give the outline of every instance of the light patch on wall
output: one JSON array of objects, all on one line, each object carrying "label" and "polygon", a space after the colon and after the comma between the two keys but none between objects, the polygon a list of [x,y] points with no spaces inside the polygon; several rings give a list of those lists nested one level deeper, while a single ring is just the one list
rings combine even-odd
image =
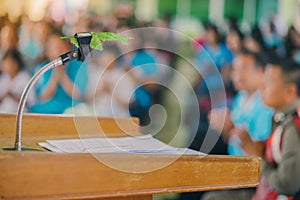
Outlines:
[{"label": "light patch on wall", "polygon": [[34,21],[38,21],[42,20],[45,16],[47,7],[49,6],[50,0],[27,0],[25,6],[25,11],[28,15],[31,20]]},{"label": "light patch on wall", "polygon": [[2,7],[4,11],[8,14],[9,20],[13,22],[16,21],[18,17],[22,14],[23,8],[23,3],[19,3],[21,2],[18,0],[4,0],[2,3],[1,7]]}]

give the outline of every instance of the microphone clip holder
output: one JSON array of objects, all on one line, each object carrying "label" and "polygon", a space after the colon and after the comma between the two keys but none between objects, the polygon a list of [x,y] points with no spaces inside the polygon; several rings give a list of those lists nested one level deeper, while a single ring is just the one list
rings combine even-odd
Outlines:
[{"label": "microphone clip holder", "polygon": [[90,62],[92,58],[91,54],[92,48],[91,50],[90,43],[92,38],[92,34],[89,32],[80,32],[82,33],[77,33],[73,36],[77,39],[78,45],[79,45],[77,49],[66,53],[60,56],[64,64],[76,58],[77,58],[78,61],[84,62]]}]

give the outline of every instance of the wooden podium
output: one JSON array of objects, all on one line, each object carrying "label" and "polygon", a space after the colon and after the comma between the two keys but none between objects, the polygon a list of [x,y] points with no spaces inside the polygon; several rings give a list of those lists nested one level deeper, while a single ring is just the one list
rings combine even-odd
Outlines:
[{"label": "wooden podium", "polygon": [[[254,187],[258,185],[260,172],[261,160],[257,157],[240,157],[209,155],[208,156],[186,155],[175,158],[173,162],[157,170],[140,173],[131,173],[113,168],[95,158],[95,155],[84,153],[77,154],[55,153],[44,150],[39,152],[29,151],[16,152],[0,150],[0,199],[114,199],[151,200],[153,194],[176,192],[188,192],[210,190]],[[23,119],[23,147],[42,149],[36,143],[50,139],[79,138],[73,117],[57,115],[34,115],[26,114]],[[139,135],[138,120],[133,118],[114,119],[106,118],[95,118],[102,128],[100,132],[96,127],[90,126],[80,130],[80,137],[91,137],[95,134],[111,137],[129,136],[123,133],[128,131],[132,135]],[[124,154],[104,154],[99,156],[110,163],[115,164],[124,169],[129,169],[133,168],[140,169],[162,164],[169,161],[174,155]],[[15,139],[15,122],[16,116],[12,114],[0,114],[0,147],[12,147]],[[79,123],[88,124],[92,119],[88,117],[80,117]]]}]

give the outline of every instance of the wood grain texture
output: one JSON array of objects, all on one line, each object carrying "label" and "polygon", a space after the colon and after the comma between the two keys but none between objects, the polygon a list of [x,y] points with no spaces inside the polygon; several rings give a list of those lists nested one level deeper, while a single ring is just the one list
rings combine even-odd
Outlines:
[{"label": "wood grain texture", "polygon": [[[13,152],[0,150],[0,199],[104,199],[108,200],[125,199],[130,200],[151,199],[152,194],[175,192],[186,192],[221,189],[256,187],[259,181],[261,159],[257,157],[239,157],[210,155],[206,156],[191,156],[127,154],[60,154],[49,152]],[[76,131],[74,120],[69,117],[41,115],[25,115],[24,120],[25,125],[23,145],[32,148],[37,142],[52,139],[70,138],[76,136],[72,131]],[[0,147],[6,146],[13,141],[15,117],[14,115],[0,115]],[[113,120],[98,118],[99,123],[105,123],[104,133],[111,137],[126,135],[120,131]],[[126,119],[120,119],[126,126],[126,130],[138,135],[138,128]],[[86,128],[86,136],[96,134],[94,129]],[[138,124],[138,120],[134,119],[134,123]]]},{"label": "wood grain texture", "polygon": [[[119,197],[115,197],[101,198],[101,200],[152,200],[152,195],[141,195],[137,196],[133,196]],[[94,197],[93,199],[95,199]],[[98,199],[97,197],[96,199]]]},{"label": "wood grain texture", "polygon": [[104,159],[114,168],[110,167],[88,154],[63,154],[47,153],[25,152],[21,153],[15,152],[2,152],[0,155],[0,190],[1,198],[80,198],[109,197],[133,195],[142,195],[173,192],[185,192],[206,190],[251,187],[257,186],[260,170],[260,159],[252,157],[208,156],[182,156],[169,165],[158,170],[141,173],[132,173],[124,172],[114,169],[118,166],[138,169],[161,164],[169,161],[171,155],[127,155],[113,154],[99,155]]},{"label": "wood grain texture", "polygon": [[[110,134],[114,135],[119,134],[123,136],[127,134],[131,135],[135,135],[139,134],[139,122],[138,118],[111,118],[81,117],[77,117],[62,115],[48,115],[28,114],[23,115],[23,128],[22,132],[24,136],[50,136],[73,135],[83,134],[100,133]],[[14,137],[16,132],[16,114],[0,114],[0,137]]]}]

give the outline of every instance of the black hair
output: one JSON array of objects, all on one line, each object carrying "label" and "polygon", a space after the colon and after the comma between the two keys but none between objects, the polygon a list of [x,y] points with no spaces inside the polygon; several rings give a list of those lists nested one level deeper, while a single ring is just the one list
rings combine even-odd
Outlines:
[{"label": "black hair", "polygon": [[289,59],[271,59],[273,60],[269,62],[270,65],[268,66],[274,66],[280,68],[282,76],[284,82],[288,83],[292,83],[296,85],[297,89],[297,95],[300,96],[300,64],[299,64],[292,59],[288,58]]},{"label": "black hair", "polygon": [[262,53],[258,53],[247,50],[246,49],[242,49],[240,53],[237,55],[244,55],[252,57],[254,59],[255,65],[257,68],[261,68],[261,69],[265,70],[267,64],[268,64],[270,59],[269,58],[266,54],[261,52]]},{"label": "black hair", "polygon": [[211,23],[206,23],[204,26],[204,27],[206,31],[210,30],[214,32],[216,36],[217,43],[221,42],[221,36],[218,29],[216,25]]},{"label": "black hair", "polygon": [[263,50],[266,50],[266,47],[264,42],[263,35],[258,25],[256,25],[258,24],[254,25],[251,31],[251,34],[249,36],[259,44]]},{"label": "black hair", "polygon": [[236,27],[233,27],[229,29],[229,32],[233,32],[236,33],[240,40],[241,41],[245,40],[244,39],[244,34],[240,31],[241,30]]},{"label": "black hair", "polygon": [[2,59],[2,61],[8,58],[11,58],[16,61],[18,66],[18,70],[20,71],[24,69],[24,65],[21,55],[19,51],[15,49],[10,49],[12,50],[8,50],[4,55]]},{"label": "black hair", "polygon": [[232,16],[230,17],[229,18],[229,32],[235,32],[237,34],[241,41],[242,40],[244,39],[244,35],[239,28],[238,23],[238,19],[236,17]]}]

